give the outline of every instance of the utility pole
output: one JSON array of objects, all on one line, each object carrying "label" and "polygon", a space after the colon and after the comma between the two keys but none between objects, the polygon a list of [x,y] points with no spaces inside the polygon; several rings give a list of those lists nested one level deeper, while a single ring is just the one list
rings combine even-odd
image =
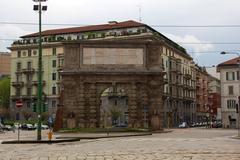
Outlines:
[{"label": "utility pole", "polygon": [[37,135],[37,139],[39,142],[42,138],[41,137],[41,126],[42,122],[41,121],[43,101],[42,96],[43,91],[42,90],[42,37],[41,33],[42,27],[41,29],[42,23],[42,11],[46,11],[47,10],[47,6],[42,6],[41,2],[46,2],[46,0],[33,0],[33,1],[38,3],[38,5],[34,5],[34,11],[38,11],[39,15],[39,32],[38,36],[39,40],[38,53],[39,51],[38,60],[38,82],[37,99],[37,108],[38,120]]}]

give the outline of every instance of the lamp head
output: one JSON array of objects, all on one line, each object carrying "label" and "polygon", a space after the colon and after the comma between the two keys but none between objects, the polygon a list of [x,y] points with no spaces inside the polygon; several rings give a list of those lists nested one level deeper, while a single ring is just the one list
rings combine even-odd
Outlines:
[{"label": "lamp head", "polygon": [[219,53],[222,54],[227,54],[227,53],[223,51],[224,52]]}]

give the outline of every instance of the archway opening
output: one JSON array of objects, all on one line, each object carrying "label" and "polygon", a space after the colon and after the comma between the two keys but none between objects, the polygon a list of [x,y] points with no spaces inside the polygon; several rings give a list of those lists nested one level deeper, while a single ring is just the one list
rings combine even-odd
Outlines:
[{"label": "archway opening", "polygon": [[128,125],[128,97],[126,92],[123,88],[119,88],[115,86],[113,86],[104,90],[101,95],[100,115],[100,119],[101,123],[100,123],[102,128],[117,127],[127,127]]}]

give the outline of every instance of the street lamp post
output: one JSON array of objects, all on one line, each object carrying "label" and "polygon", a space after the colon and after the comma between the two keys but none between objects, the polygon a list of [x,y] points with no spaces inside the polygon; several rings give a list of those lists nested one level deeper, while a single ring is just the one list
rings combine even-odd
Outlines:
[{"label": "street lamp post", "polygon": [[[239,94],[238,98],[239,100],[240,94],[240,53],[236,52],[226,52],[224,51],[219,54],[234,54],[238,56],[238,60],[237,60],[239,67],[239,76],[238,74],[237,78],[239,81]],[[238,116],[237,114],[238,118],[238,137],[240,137],[240,114],[239,110],[240,106],[240,101],[238,100],[238,105],[235,107],[238,107]]]},{"label": "street lamp post", "polygon": [[38,33],[39,39],[38,50],[39,54],[38,59],[38,86],[37,97],[38,95],[37,104],[38,122],[37,133],[37,140],[41,141],[41,119],[43,102],[42,95],[42,40],[41,31],[42,15],[42,11],[46,11],[47,10],[47,6],[42,6],[41,2],[45,2],[48,0],[33,0],[33,1],[38,3],[38,5],[34,5],[33,11],[38,11],[39,15],[39,35]]}]

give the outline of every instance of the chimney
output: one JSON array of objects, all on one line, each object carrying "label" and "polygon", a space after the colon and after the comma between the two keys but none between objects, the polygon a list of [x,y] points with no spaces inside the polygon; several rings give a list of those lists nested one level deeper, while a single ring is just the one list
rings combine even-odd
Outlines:
[{"label": "chimney", "polygon": [[112,25],[117,24],[119,23],[116,21],[108,21],[108,24]]}]

